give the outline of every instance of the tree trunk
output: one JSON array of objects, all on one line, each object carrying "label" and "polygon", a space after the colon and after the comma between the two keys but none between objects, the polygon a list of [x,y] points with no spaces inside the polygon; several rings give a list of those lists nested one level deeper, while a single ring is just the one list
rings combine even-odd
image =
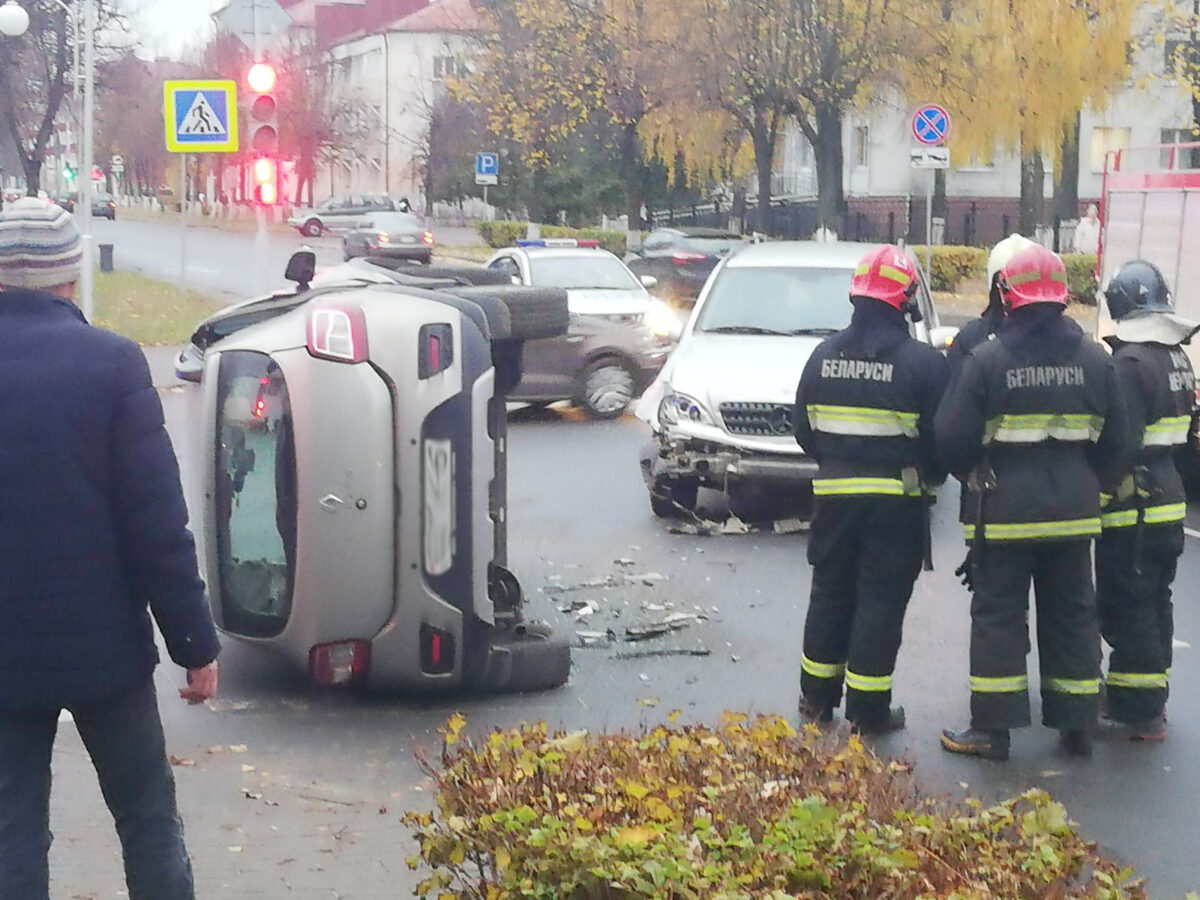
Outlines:
[{"label": "tree trunk", "polygon": [[812,143],[817,172],[818,202],[818,219],[820,226],[839,234],[843,231],[842,222],[846,208],[844,188],[844,152],[842,140],[842,110],[834,105],[822,104],[817,106],[815,114],[815,133],[809,136]]},{"label": "tree trunk", "polygon": [[641,230],[641,211],[643,187],[642,180],[643,173],[641,147],[637,129],[637,123],[627,122],[622,129],[620,137],[621,168],[624,193],[624,202],[629,231]]},{"label": "tree trunk", "polygon": [[1021,156],[1021,188],[1019,210],[1019,233],[1033,239],[1036,235],[1037,227],[1043,223],[1044,209],[1044,162],[1039,150]]},{"label": "tree trunk", "polygon": [[766,113],[760,109],[756,111],[751,133],[757,174],[758,202],[755,229],[764,234],[770,234],[770,207],[774,154],[774,144]]},{"label": "tree trunk", "polygon": [[936,218],[940,218],[945,222],[949,222],[949,210],[947,192],[947,169],[935,169],[934,174],[934,186],[932,215]]},{"label": "tree trunk", "polygon": [[22,154],[22,166],[26,181],[26,197],[37,197],[41,187],[41,177],[42,161],[40,156],[27,157]]},{"label": "tree trunk", "polygon": [[533,223],[543,223],[543,218],[545,214],[543,197],[546,179],[546,168],[544,162],[540,162],[535,165],[531,174],[531,185],[527,203],[529,221]]},{"label": "tree trunk", "polygon": [[1081,117],[1077,116],[1073,124],[1069,124],[1065,127],[1061,149],[1061,163],[1056,174],[1054,197],[1054,212],[1057,217],[1063,219],[1074,219],[1079,217],[1080,203],[1078,187],[1079,181],[1079,157],[1081,126]]}]

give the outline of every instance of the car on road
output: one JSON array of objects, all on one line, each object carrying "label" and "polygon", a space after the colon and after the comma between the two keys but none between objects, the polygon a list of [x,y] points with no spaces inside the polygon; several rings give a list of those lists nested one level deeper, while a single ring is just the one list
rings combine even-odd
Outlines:
[{"label": "car on road", "polygon": [[344,259],[373,256],[430,263],[435,241],[433,232],[427,229],[420,219],[410,213],[382,212],[373,215],[360,225],[354,227],[343,236],[342,242]]},{"label": "car on road", "polygon": [[524,616],[521,588],[507,564],[505,394],[519,379],[520,348],[526,340],[562,334],[568,321],[564,292],[499,285],[463,285],[448,279],[342,269],[316,281],[314,253],[301,250],[288,267],[298,289],[246,304],[239,325],[204,354],[203,446],[212,448],[203,464],[203,554],[213,616],[226,635],[280,652],[322,685],[359,685],[374,691],[429,692],[467,688],[484,691],[538,690],[562,684],[570,672],[570,652],[567,640]]},{"label": "car on road", "polygon": [[111,221],[115,221],[116,215],[116,203],[114,195],[105,192],[94,192],[92,196],[92,216],[98,218],[106,218]]},{"label": "car on road", "polygon": [[[522,379],[508,394],[510,400],[539,404],[570,400],[592,417],[602,419],[618,417],[654,379],[666,360],[672,345],[641,323],[615,322],[596,317],[570,315],[567,333],[523,342],[520,360]],[[488,283],[509,286],[510,278],[479,267],[404,265],[391,258],[361,258],[318,274],[313,286],[342,282],[370,284],[412,283],[415,278],[445,286]],[[276,314],[280,299],[273,295],[244,301],[221,310],[201,322],[176,359],[175,372],[180,379],[198,383],[203,376],[205,351],[225,338]]]},{"label": "car on road", "polygon": [[68,213],[74,213],[76,205],[77,197],[75,194],[62,192],[54,194],[51,199],[57,205]]},{"label": "car on road", "polygon": [[384,212],[411,212],[408,199],[395,199],[388,196],[358,193],[331,198],[314,208],[302,208],[295,210],[288,220],[288,224],[306,237],[319,237],[328,232],[342,233],[364,225],[373,215]]},{"label": "car on road", "polygon": [[636,277],[621,260],[594,241],[569,239],[519,240],[516,246],[497,251],[487,262],[488,268],[509,276],[517,284],[560,288],[567,291],[571,314],[631,323],[643,323],[662,336],[675,339],[682,330],[682,318],[666,304],[652,296],[648,290],[658,284],[652,276]]},{"label": "car on road", "polygon": [[[720,263],[699,298],[678,345],[654,384],[644,395],[635,412],[652,427],[653,440],[642,452],[641,466],[654,514],[665,518],[695,507],[701,486],[724,491],[735,505],[755,493],[807,495],[818,465],[803,453],[794,438],[793,410],[798,382],[809,357],[822,340],[849,324],[853,306],[847,301],[854,268],[872,245],[848,242],[774,242],[750,245]],[[943,349],[957,331],[942,327],[923,277],[916,298],[922,320],[911,325],[914,336]]]},{"label": "car on road", "polygon": [[693,306],[710,274],[721,260],[749,243],[749,239],[735,232],[719,229],[683,226],[658,228],[646,235],[640,247],[626,257],[627,266],[638,276],[651,276],[658,281],[654,293],[674,306],[689,310]]}]

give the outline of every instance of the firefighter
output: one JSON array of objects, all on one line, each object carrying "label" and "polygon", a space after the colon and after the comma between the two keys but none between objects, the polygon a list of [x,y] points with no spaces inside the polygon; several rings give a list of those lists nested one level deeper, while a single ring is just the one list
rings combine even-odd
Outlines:
[{"label": "firefighter", "polygon": [[947,358],[950,364],[952,373],[957,373],[970,351],[980,344],[990,340],[998,330],[1004,317],[1004,306],[999,290],[999,275],[1004,266],[1019,252],[1033,246],[1033,242],[1020,234],[1012,234],[995,245],[989,255],[987,264],[988,304],[981,316],[964,325],[947,351]]},{"label": "firefighter", "polygon": [[830,721],[846,686],[846,718],[863,732],[884,732],[904,728],[904,709],[891,707],[892,679],[906,608],[928,547],[928,492],[946,478],[937,464],[932,422],[949,373],[942,355],[910,336],[907,317],[920,318],[913,300],[918,284],[913,262],[894,246],[868,252],[855,270],[849,294],[854,310],[850,326],[822,343],[808,362],[798,387],[795,417],[797,441],[821,466],[813,485],[817,505],[807,555],[813,569],[812,588],[803,641],[801,714],[811,721]]},{"label": "firefighter", "polygon": [[964,731],[943,731],[942,744],[947,751],[997,759],[1009,758],[1009,730],[1031,724],[1026,668],[1028,591],[1032,580],[1036,595],[1043,723],[1060,731],[1069,753],[1089,755],[1099,699],[1099,637],[1091,563],[1091,540],[1100,533],[1100,486],[1125,468],[1132,442],[1112,359],[1064,313],[1068,297],[1067,276],[1060,258],[1037,244],[1016,254],[1001,271],[999,286],[1007,314],[995,338],[971,351],[936,413],[936,437],[941,459],[968,484],[964,520],[971,549],[967,570],[973,586],[971,613],[971,726]]},{"label": "firefighter", "polygon": [[1180,346],[1190,340],[1200,326],[1175,315],[1173,301],[1161,272],[1151,263],[1136,260],[1121,267],[1105,290],[1105,298],[1116,328],[1109,338],[1134,437],[1140,449],[1136,462],[1102,497],[1102,534],[1096,550],[1097,595],[1101,633],[1112,649],[1106,682],[1107,716],[1132,740],[1161,740],[1165,738],[1165,713],[1173,636],[1172,587],[1184,542],[1183,523],[1187,510],[1183,481],[1175,463],[1175,451],[1186,445],[1195,409],[1195,377],[1189,359]]}]

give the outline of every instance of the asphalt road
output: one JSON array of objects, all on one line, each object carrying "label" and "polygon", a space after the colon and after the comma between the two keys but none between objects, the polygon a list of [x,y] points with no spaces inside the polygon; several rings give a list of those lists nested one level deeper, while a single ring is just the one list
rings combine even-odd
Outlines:
[{"label": "asphalt road", "polygon": [[[221,698],[210,707],[188,708],[173,697],[183,673],[167,665],[157,675],[170,752],[184,763],[175,769],[201,897],[388,898],[406,896],[415,879],[402,862],[411,849],[400,811],[431,803],[430,787],[414,755],[441,747],[436,730],[456,709],[467,716],[472,733],[541,719],[563,729],[634,729],[661,721],[675,708],[688,720],[713,722],[725,709],[796,716],[802,624],[809,585],[804,536],[766,533],[707,538],[671,535],[650,513],[635,461],[645,427],[631,418],[602,425],[552,413],[514,416],[511,431],[511,560],[529,595],[532,612],[570,630],[616,628],[648,618],[641,604],[671,602],[679,611],[703,611],[709,618],[657,646],[708,648],[709,657],[623,658],[617,655],[656,648],[645,643],[577,650],[570,684],[542,695],[431,700],[374,699],[317,690],[275,658],[229,640],[222,658]],[[1067,759],[1056,753],[1056,734],[1038,726],[1015,734],[1012,761],[1000,765],[950,757],[938,749],[938,729],[966,721],[968,600],[951,573],[963,554],[949,488],[934,512],[937,571],[921,578],[914,596],[898,667],[897,698],[908,708],[908,730],[877,742],[880,752],[911,757],[926,788],[953,797],[962,795],[961,783],[988,799],[1042,785],[1064,801],[1087,835],[1149,875],[1153,898],[1177,898],[1200,885],[1200,865],[1195,860],[1195,796],[1200,787],[1200,700],[1188,688],[1200,675],[1194,644],[1200,640],[1200,613],[1193,599],[1200,574],[1200,551],[1191,539],[1181,566],[1170,739],[1161,746],[1101,745],[1092,760]],[[56,897],[121,897],[119,851],[76,732],[64,723],[56,753],[54,809]],[[657,585],[583,592],[599,609],[585,625],[561,614],[542,587],[591,579],[618,570],[617,559],[634,560],[631,571],[666,575]],[[200,395],[194,387],[163,390],[170,429],[183,464],[186,490],[194,499],[197,468],[205,458],[196,431]]]},{"label": "asphalt road", "polygon": [[[209,227],[197,226],[186,229],[186,272],[188,286],[219,298],[241,299],[255,292],[254,281],[256,270],[256,235],[249,232],[232,232]],[[115,222],[96,220],[94,225],[95,243],[113,243],[115,268],[136,271],[156,279],[174,282],[179,280],[181,251],[184,240],[177,219],[164,215],[161,221],[144,221],[118,218]],[[282,276],[291,254],[305,245],[317,251],[318,265],[332,265],[342,262],[340,237],[305,238],[296,233],[268,232],[266,246],[267,272],[270,289],[287,285]],[[480,242],[472,229],[447,226],[434,229],[439,243],[445,245],[464,245]]]}]

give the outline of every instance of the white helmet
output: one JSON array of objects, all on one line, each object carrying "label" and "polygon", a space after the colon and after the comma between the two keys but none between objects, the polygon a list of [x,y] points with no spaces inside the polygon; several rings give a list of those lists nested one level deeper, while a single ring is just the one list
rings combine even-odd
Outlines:
[{"label": "white helmet", "polygon": [[1033,241],[1019,234],[1012,234],[995,245],[989,255],[987,266],[987,285],[989,292],[995,281],[996,275],[1005,268],[1010,261],[1019,253],[1035,245]]}]

